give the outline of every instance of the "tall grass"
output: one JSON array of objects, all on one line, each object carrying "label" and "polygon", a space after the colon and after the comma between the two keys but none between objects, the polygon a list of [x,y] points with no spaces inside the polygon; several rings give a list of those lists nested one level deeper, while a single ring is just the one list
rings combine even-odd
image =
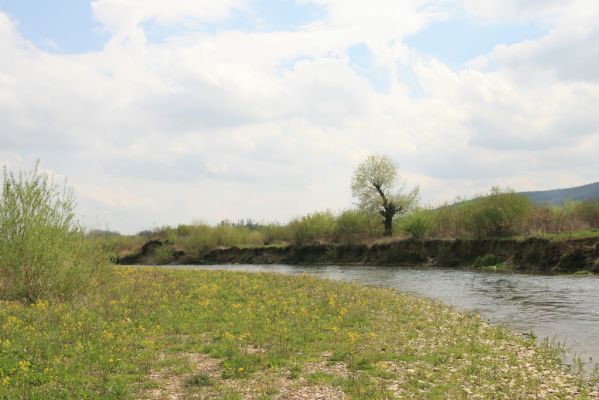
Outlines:
[{"label": "tall grass", "polygon": [[84,230],[75,219],[75,199],[73,193],[66,185],[62,188],[57,185],[47,176],[39,173],[39,161],[31,171],[13,173],[4,168],[3,175],[2,194],[0,198],[0,297],[7,299],[16,299],[34,302],[42,298],[64,298],[76,295],[95,283],[106,266],[106,258],[100,248],[85,238]]}]

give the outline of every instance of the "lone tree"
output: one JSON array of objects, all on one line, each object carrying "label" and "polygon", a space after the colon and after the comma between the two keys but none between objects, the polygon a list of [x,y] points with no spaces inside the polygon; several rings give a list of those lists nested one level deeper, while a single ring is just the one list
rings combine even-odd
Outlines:
[{"label": "lone tree", "polygon": [[351,188],[353,197],[357,200],[359,208],[367,211],[379,213],[383,218],[385,236],[393,236],[393,221],[396,216],[404,214],[418,202],[419,191],[418,187],[408,191],[404,182],[400,178],[397,164],[390,157],[383,155],[374,154],[368,156],[354,171]]}]

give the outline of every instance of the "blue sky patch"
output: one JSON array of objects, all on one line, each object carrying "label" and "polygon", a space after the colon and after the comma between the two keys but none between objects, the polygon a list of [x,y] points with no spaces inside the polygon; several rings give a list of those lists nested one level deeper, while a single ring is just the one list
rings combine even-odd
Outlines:
[{"label": "blue sky patch", "polygon": [[4,12],[17,22],[18,29],[24,37],[40,48],[50,52],[71,54],[97,50],[101,49],[109,37],[108,33],[102,30],[101,26],[94,20],[90,2],[81,0],[43,0],[39,1],[27,0],[0,0],[0,11]]},{"label": "blue sky patch", "polygon": [[248,9],[237,9],[232,11],[230,16],[227,20],[216,23],[193,23],[164,26],[149,20],[141,25],[149,42],[162,42],[168,38],[195,31],[213,33],[230,30],[250,32],[294,31],[309,23],[322,19],[326,16],[325,10],[310,3],[301,4],[293,0],[253,0],[249,5]]},{"label": "blue sky patch", "polygon": [[252,17],[255,21],[256,30],[261,31],[291,31],[296,30],[302,26],[326,17],[326,13],[324,9],[313,4],[309,3],[300,3],[295,0],[253,0],[250,5]]},{"label": "blue sky patch", "polygon": [[350,47],[346,50],[350,63],[351,68],[359,75],[367,79],[375,90],[382,93],[388,93],[390,88],[390,77],[388,71],[382,66],[376,64],[374,56],[369,48],[366,44],[362,43]]},{"label": "blue sky patch", "polygon": [[[41,49],[54,53],[73,54],[102,49],[110,36],[94,18],[90,0],[0,0],[0,11],[5,13],[17,22],[18,29],[23,36]],[[290,31],[298,29],[302,26],[326,17],[325,9],[310,3],[300,3],[293,0],[253,0],[247,9],[233,11],[230,18],[219,23],[207,24],[193,22],[164,26],[149,20],[141,24],[150,42],[161,42],[170,37],[177,36],[188,32],[199,31],[212,33],[225,30],[237,30],[251,32]]]},{"label": "blue sky patch", "polygon": [[312,61],[314,57],[302,56],[292,58],[283,60],[278,66],[277,71],[280,74],[282,74],[289,71],[294,71],[296,63],[306,60],[308,61]]},{"label": "blue sky patch", "polygon": [[544,36],[549,32],[548,28],[540,25],[530,24],[502,23],[486,24],[466,19],[456,19],[434,23],[426,29],[405,39],[406,44],[416,49],[418,52],[431,55],[453,68],[459,68],[466,62],[474,58],[491,52],[496,45],[504,44],[509,45],[528,39],[534,39]]}]

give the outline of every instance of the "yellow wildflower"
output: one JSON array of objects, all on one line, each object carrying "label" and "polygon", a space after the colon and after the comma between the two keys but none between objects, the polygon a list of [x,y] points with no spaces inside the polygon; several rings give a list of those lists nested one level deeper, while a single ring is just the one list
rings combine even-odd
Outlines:
[{"label": "yellow wildflower", "polygon": [[21,371],[26,372],[28,371],[31,364],[27,361],[23,360],[18,362],[18,366]]}]

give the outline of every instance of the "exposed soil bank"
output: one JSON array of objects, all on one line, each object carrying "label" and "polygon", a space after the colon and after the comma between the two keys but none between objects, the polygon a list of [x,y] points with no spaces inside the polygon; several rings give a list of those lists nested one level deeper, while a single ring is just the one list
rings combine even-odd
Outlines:
[{"label": "exposed soil bank", "polygon": [[504,239],[457,240],[404,240],[382,244],[367,245],[363,244],[333,244],[299,245],[246,248],[233,247],[224,249],[215,249],[202,256],[195,257],[180,251],[169,250],[169,244],[158,241],[152,241],[145,244],[139,253],[119,258],[118,264],[143,264],[152,263],[152,254],[158,250],[163,256],[166,252],[171,255],[168,263],[187,264],[333,264],[346,265],[350,264],[371,265],[427,265],[441,267],[461,267],[472,266],[479,257],[492,255],[499,261],[518,270],[536,272],[566,272],[587,271],[599,273],[599,238],[554,241],[545,239],[531,238],[526,240]]}]

